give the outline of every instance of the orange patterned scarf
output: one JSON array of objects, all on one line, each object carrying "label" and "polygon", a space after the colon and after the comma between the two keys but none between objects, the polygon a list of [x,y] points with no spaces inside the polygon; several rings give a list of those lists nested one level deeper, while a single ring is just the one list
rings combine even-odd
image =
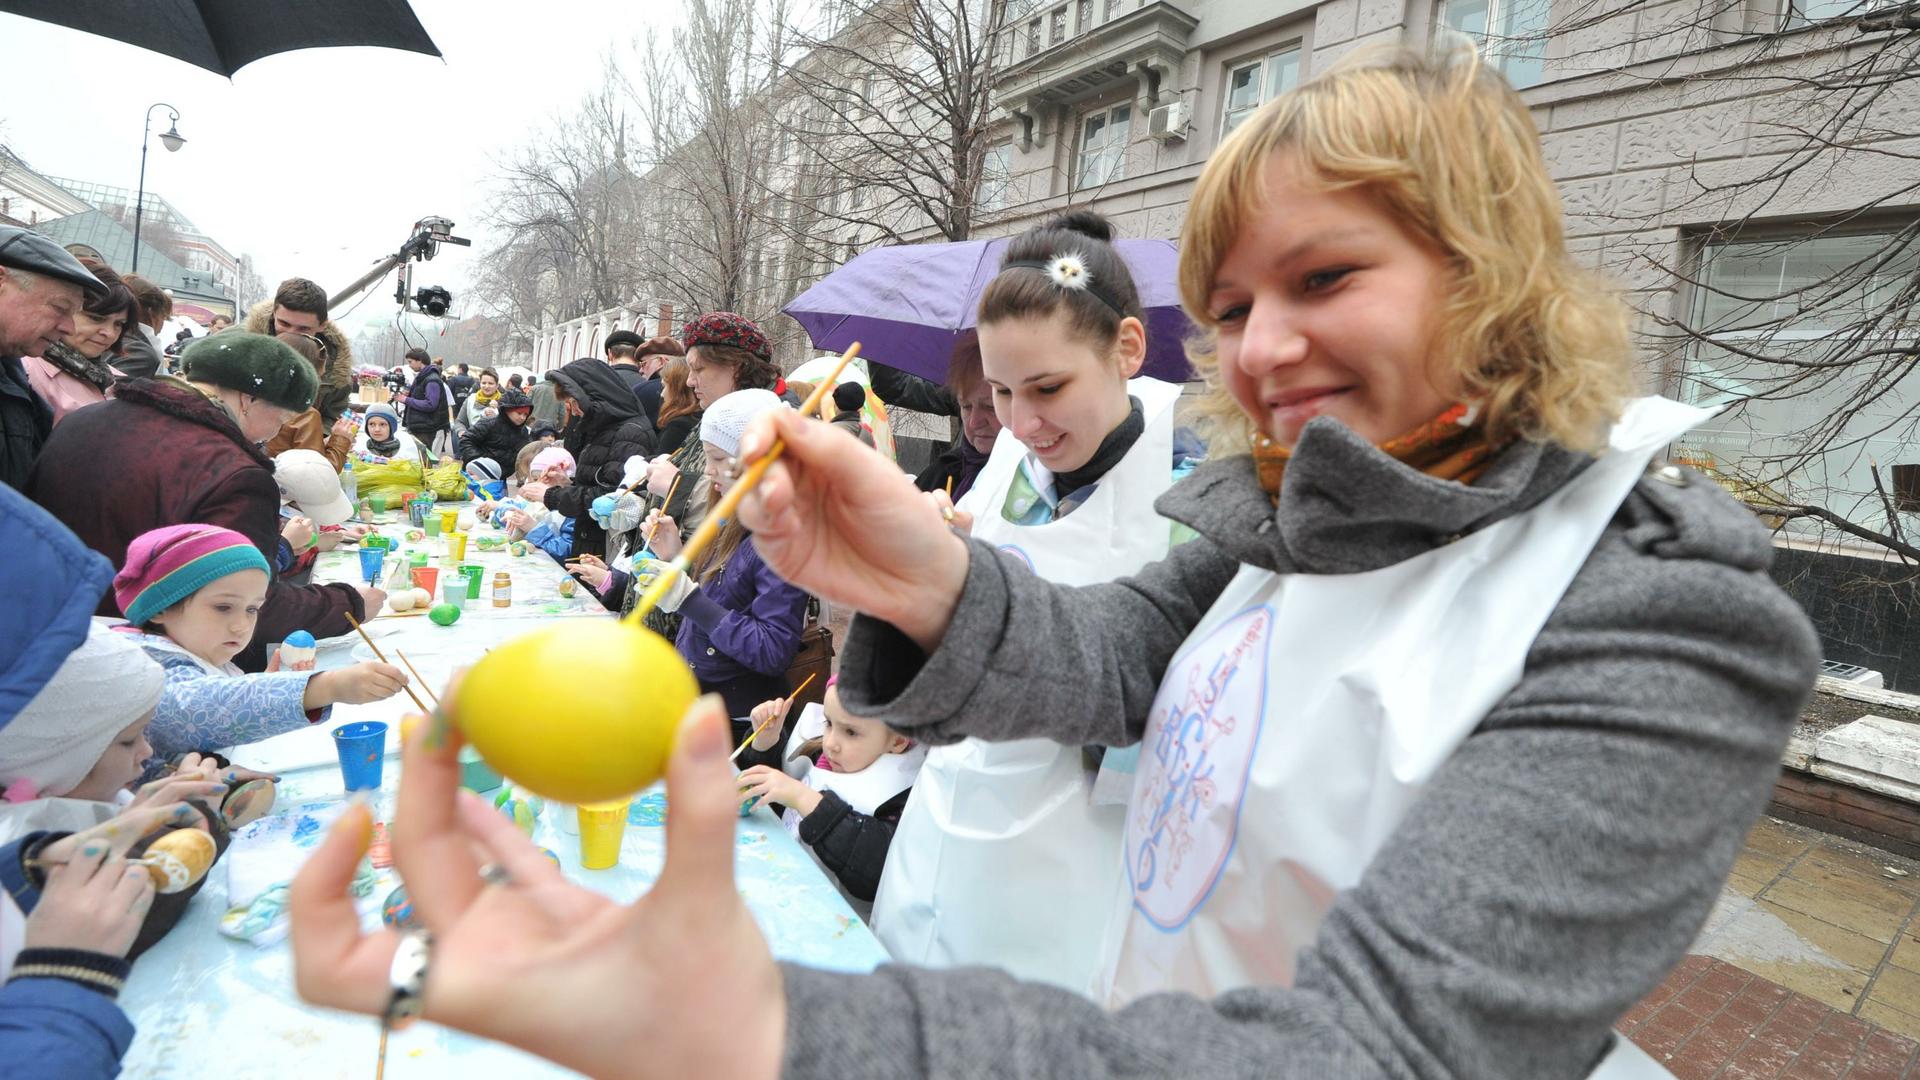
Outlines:
[{"label": "orange patterned scarf", "polygon": [[[1488,442],[1482,425],[1464,422],[1470,410],[1463,404],[1455,406],[1409,432],[1380,444],[1379,448],[1390,456],[1430,476],[1469,485],[1477,480],[1498,448]],[[1253,453],[1261,487],[1276,502],[1291,449],[1260,438],[1256,440]]]}]

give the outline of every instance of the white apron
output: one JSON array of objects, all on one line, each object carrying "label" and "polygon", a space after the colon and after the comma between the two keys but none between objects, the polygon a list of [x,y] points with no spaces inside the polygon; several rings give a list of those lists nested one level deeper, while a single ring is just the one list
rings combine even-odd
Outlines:
[{"label": "white apron", "polygon": [[[930,966],[985,964],[1086,994],[1096,989],[1109,899],[1119,882],[1122,805],[1094,806],[1081,749],[1038,738],[995,743],[972,739],[929,751],[895,834],[874,903],[872,927],[895,961]],[[1128,390],[1143,406],[1144,432],[1086,502],[1064,518],[1039,526],[1012,525],[1000,512],[1026,449],[1012,437],[1000,439],[978,479],[959,505],[974,515],[973,535],[1020,559],[1045,580],[1071,585],[1095,584],[1127,576],[1166,556],[1172,526],[1151,507],[1171,483],[1173,408],[1181,388],[1153,379],[1135,379]]]},{"label": "white apron", "polygon": [[1538,507],[1400,564],[1356,575],[1284,575],[1244,566],[1176,653],[1148,716],[1124,838],[1125,880],[1117,887],[1107,943],[1105,1002],[1115,1008],[1153,991],[1186,991],[1206,998],[1248,985],[1292,985],[1297,953],[1310,945],[1336,895],[1353,886],[1431,778],[1497,702],[1517,685],[1533,641],[1654,453],[1711,414],[1658,397],[1633,401],[1612,434],[1610,451]]},{"label": "white apron", "polygon": [[[856,773],[837,772],[817,767],[812,760],[791,757],[803,743],[824,734],[826,723],[822,705],[810,702],[805,708],[785,748],[786,758],[782,764],[783,770],[817,792],[834,792],[856,812],[870,816],[882,805],[913,785],[928,749],[917,743],[900,753],[884,753],[870,766]],[[793,808],[786,808],[782,819],[791,834],[798,840],[802,818]]]}]

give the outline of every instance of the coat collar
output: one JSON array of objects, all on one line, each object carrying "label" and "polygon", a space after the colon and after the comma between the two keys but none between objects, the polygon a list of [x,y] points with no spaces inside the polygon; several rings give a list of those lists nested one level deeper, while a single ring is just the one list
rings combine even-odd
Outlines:
[{"label": "coat collar", "polygon": [[116,400],[155,411],[182,421],[199,425],[221,434],[243,450],[255,463],[272,471],[272,462],[263,449],[246,438],[223,405],[206,397],[191,386],[171,377],[156,379],[136,379],[121,383],[116,393]]},{"label": "coat collar", "polygon": [[1252,459],[1244,454],[1204,464],[1156,501],[1156,511],[1197,531],[1238,561],[1273,571],[1324,574],[1360,573],[1393,565],[1535,506],[1583,470],[1593,458],[1550,444],[1520,441],[1500,452],[1474,486],[1436,479],[1399,462],[1336,421],[1322,417],[1307,424],[1285,472],[1277,509],[1259,486]]}]

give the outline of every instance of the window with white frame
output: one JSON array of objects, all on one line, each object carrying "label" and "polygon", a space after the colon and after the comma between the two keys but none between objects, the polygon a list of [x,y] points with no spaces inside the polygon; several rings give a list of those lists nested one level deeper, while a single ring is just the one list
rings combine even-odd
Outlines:
[{"label": "window with white frame", "polygon": [[1512,86],[1520,89],[1541,82],[1547,33],[1551,11],[1551,0],[1444,0],[1443,25],[1471,39],[1489,62],[1504,74]]},{"label": "window with white frame", "polygon": [[1297,85],[1299,80],[1300,44],[1296,42],[1266,55],[1237,62],[1228,66],[1226,84],[1226,105],[1223,116],[1222,135],[1229,133],[1263,104]]},{"label": "window with white frame", "polygon": [[1862,15],[1893,2],[1893,0],[1781,0],[1782,29],[1790,30],[1837,18]]},{"label": "window with white frame", "polygon": [[[1677,443],[1676,457],[1710,468],[1724,484],[1747,502],[1818,505],[1871,528],[1890,532],[1885,502],[1873,481],[1873,465],[1879,463],[1883,485],[1891,491],[1890,465],[1920,462],[1912,413],[1920,412],[1920,378],[1899,352],[1920,339],[1902,314],[1920,264],[1920,250],[1906,234],[1881,232],[1790,236],[1703,244],[1689,319],[1699,338],[1690,344],[1680,391],[1685,401],[1724,409]],[[1793,521],[1788,530],[1817,529],[1814,523]]]},{"label": "window with white frame", "polygon": [[1124,104],[1083,114],[1080,125],[1080,143],[1073,187],[1078,190],[1100,186],[1125,176],[1125,157],[1130,134],[1131,106]]}]

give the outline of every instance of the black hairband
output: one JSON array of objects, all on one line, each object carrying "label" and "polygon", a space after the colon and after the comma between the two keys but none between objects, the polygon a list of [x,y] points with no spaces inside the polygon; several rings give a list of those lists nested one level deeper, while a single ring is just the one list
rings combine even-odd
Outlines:
[{"label": "black hairband", "polygon": [[1127,315],[1118,301],[1097,282],[1086,268],[1084,257],[1076,253],[1070,253],[1048,260],[1015,260],[1004,263],[1001,269],[1030,268],[1044,272],[1055,285],[1066,291],[1084,291],[1123,318]]}]

